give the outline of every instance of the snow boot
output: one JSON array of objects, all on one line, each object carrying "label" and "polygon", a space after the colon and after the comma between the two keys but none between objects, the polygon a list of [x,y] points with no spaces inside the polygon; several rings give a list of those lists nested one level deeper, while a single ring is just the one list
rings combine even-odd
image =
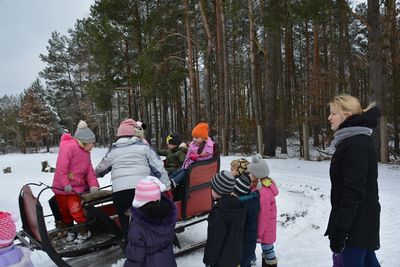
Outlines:
[{"label": "snow boot", "polygon": [[74,225],[72,224],[66,224],[65,222],[57,220],[55,223],[56,229],[57,231],[56,238],[61,239],[67,237],[68,233],[68,230],[65,228],[71,227]]},{"label": "snow boot", "polygon": [[262,267],[277,267],[277,258],[272,259],[268,259],[262,258]]},{"label": "snow boot", "polygon": [[83,223],[79,223],[81,224],[78,224],[78,234],[75,240],[75,243],[80,244],[84,242],[90,238],[91,237],[91,233],[86,227]]}]

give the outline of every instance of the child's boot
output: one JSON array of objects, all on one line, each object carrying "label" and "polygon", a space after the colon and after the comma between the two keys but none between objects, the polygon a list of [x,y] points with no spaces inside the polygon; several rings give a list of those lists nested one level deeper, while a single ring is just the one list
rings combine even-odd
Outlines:
[{"label": "child's boot", "polygon": [[271,259],[262,258],[262,267],[277,267],[277,258]]},{"label": "child's boot", "polygon": [[57,228],[57,233],[56,237],[60,239],[65,238],[68,234],[68,230],[66,228],[74,226],[71,224],[66,224],[65,222],[58,220],[55,222],[56,230]]},{"label": "child's boot", "polygon": [[91,233],[86,227],[84,224],[85,223],[79,223],[77,229],[78,227],[78,235],[76,239],[75,238],[75,243],[77,243],[79,244],[84,242],[91,237]]}]

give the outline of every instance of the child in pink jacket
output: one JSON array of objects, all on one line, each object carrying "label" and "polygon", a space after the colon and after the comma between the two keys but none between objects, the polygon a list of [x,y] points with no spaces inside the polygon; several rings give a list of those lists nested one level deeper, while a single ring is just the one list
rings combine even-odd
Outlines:
[{"label": "child in pink jacket", "polygon": [[[79,243],[89,238],[91,234],[84,225],[87,220],[81,204],[81,200],[78,194],[89,191],[93,193],[97,191],[99,186],[94,170],[91,163],[90,152],[94,146],[95,140],[95,135],[87,126],[86,122],[80,121],[73,138],[68,134],[64,134],[61,139],[60,148],[57,159],[55,175],[53,181],[53,190],[58,206],[61,215],[62,223],[59,227],[72,227],[75,220],[78,224],[78,236],[76,241]],[[71,241],[75,239],[75,233],[69,232],[67,237],[67,241]]]},{"label": "child in pink jacket", "polygon": [[252,157],[252,161],[248,165],[248,169],[252,182],[258,182],[257,187],[260,199],[260,209],[258,217],[257,240],[261,243],[262,253],[262,267],[277,267],[277,260],[274,249],[274,243],[276,240],[277,210],[275,198],[279,193],[276,185],[274,181],[268,177],[270,173],[269,168],[267,163],[260,154],[258,154]]},{"label": "child in pink jacket", "polygon": [[209,127],[207,123],[199,123],[193,128],[192,133],[193,141],[189,145],[189,146],[182,168],[175,171],[170,175],[171,181],[171,187],[174,188],[185,180],[186,176],[186,171],[191,164],[196,161],[206,160],[212,158],[214,154],[214,143],[209,136]]}]

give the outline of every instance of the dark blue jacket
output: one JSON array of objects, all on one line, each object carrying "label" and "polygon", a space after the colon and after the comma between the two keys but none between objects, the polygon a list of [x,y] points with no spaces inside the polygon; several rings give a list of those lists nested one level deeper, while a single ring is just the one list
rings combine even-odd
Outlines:
[{"label": "dark blue jacket", "polygon": [[258,191],[239,197],[240,202],[243,204],[245,211],[245,218],[244,229],[243,242],[242,259],[240,265],[242,267],[247,267],[251,266],[251,261],[253,258],[255,252],[257,241],[257,232],[258,216],[260,208],[259,195]]},{"label": "dark blue jacket", "polygon": [[166,197],[162,197],[161,202],[159,205],[144,206],[138,209],[134,208],[131,209],[132,219],[130,225],[128,236],[128,242],[125,253],[127,258],[124,264],[124,267],[157,267],[161,266],[166,267],[177,267],[173,250],[173,241],[175,232],[176,214],[176,208],[173,202]]},{"label": "dark blue jacket", "polygon": [[218,199],[216,204],[212,209],[209,215],[208,220],[207,239],[205,247],[203,262],[207,265],[214,267],[236,267],[240,264],[243,244],[243,229],[245,216],[245,212],[242,204],[237,197],[231,196],[223,196],[222,198]]}]

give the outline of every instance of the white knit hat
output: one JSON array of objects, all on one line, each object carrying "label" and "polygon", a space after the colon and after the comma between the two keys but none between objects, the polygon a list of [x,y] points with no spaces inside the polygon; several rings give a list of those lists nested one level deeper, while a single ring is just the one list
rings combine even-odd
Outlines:
[{"label": "white knit hat", "polygon": [[247,168],[250,174],[251,173],[252,174],[258,179],[264,178],[269,176],[270,172],[268,165],[266,161],[267,160],[262,159],[262,157],[260,154],[256,154],[256,155],[252,157],[252,161],[248,164]]},{"label": "white knit hat", "polygon": [[74,135],[74,137],[83,143],[87,144],[94,143],[95,143],[96,139],[95,140],[95,135],[89,127],[88,129],[88,126],[86,122],[82,120],[81,120],[78,125],[77,129]]},{"label": "white knit hat", "polygon": [[132,203],[132,207],[139,208],[148,203],[148,202],[157,201],[161,199],[161,192],[163,192],[166,190],[166,186],[157,178],[152,176],[147,176],[147,177],[139,181],[136,186],[134,199]]}]

